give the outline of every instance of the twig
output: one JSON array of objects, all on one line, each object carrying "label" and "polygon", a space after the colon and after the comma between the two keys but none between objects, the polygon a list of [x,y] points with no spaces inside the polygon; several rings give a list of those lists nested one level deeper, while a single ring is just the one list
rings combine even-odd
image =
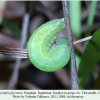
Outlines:
[{"label": "twig", "polygon": [[[16,59],[16,61],[14,69],[11,77],[6,87],[6,89],[12,89],[16,84],[18,80],[19,68],[21,61],[21,57],[20,59]],[[21,43],[20,47],[23,48],[24,48],[27,38],[27,33],[29,21],[30,15],[29,17],[29,13],[26,13],[24,16],[23,21],[22,30]],[[21,49],[20,50],[16,49],[17,50],[16,57],[17,57],[19,53],[20,56],[24,56],[22,57],[27,58],[26,52],[25,49],[23,53],[26,53],[21,55],[22,52],[20,51]],[[13,55],[11,56],[16,56],[11,53],[12,51],[14,54],[15,51],[10,49],[10,53],[9,54]]]},{"label": "twig", "polygon": [[[13,48],[0,46],[0,54],[7,55],[5,56],[10,56],[16,58],[28,58],[27,55],[27,49],[17,48]],[[73,44],[77,44],[82,42],[85,41],[90,40],[92,36],[87,37],[82,39],[76,40],[78,41],[73,42]]]},{"label": "twig", "polygon": [[72,90],[77,90],[78,88],[78,80],[77,76],[76,63],[74,53],[73,45],[72,40],[71,31],[69,19],[68,5],[68,1],[66,0],[65,0],[61,2],[63,2],[63,4],[64,18],[65,18],[66,30],[68,34],[68,39],[71,53],[71,78],[72,86]]},{"label": "twig", "polygon": [[75,44],[79,43],[85,41],[86,41],[90,39],[91,39],[92,36],[91,36],[84,38],[76,41],[72,43]]}]

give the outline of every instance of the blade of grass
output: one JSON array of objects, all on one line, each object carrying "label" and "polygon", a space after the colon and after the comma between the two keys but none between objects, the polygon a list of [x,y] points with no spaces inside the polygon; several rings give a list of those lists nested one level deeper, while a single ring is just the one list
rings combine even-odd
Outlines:
[{"label": "blade of grass", "polygon": [[79,39],[81,35],[80,32],[81,34],[81,1],[69,1],[69,7],[70,21],[71,25],[72,33],[75,37]]},{"label": "blade of grass", "polygon": [[95,83],[94,89],[100,89],[100,70],[99,73]]},{"label": "blade of grass", "polygon": [[75,54],[76,63],[77,69],[78,70],[81,58],[80,57],[78,54]]},{"label": "blade of grass", "polygon": [[90,8],[89,6],[88,10],[89,8],[88,13],[87,26],[87,31],[86,36],[89,36],[91,33],[91,31],[93,24],[95,14],[97,2],[97,0],[93,0],[95,1],[91,1]]},{"label": "blade of grass", "polygon": [[20,29],[8,20],[7,18],[3,17],[3,19],[1,23],[3,25],[9,29],[16,37],[20,38],[21,34],[21,33]]},{"label": "blade of grass", "polygon": [[78,71],[79,79],[79,84],[81,88],[84,88],[84,85],[82,87],[82,83],[83,85],[85,81],[85,80],[92,72],[95,66],[99,60],[100,58],[100,29],[98,30],[94,33],[92,37],[88,43],[82,55],[81,61],[79,67]]}]

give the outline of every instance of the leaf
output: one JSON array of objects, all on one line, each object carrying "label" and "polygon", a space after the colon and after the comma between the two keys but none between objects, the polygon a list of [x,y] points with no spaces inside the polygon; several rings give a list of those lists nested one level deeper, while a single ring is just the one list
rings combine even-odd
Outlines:
[{"label": "leaf", "polygon": [[77,69],[79,68],[80,60],[81,59],[79,55],[77,54],[75,54],[76,63]]},{"label": "leaf", "polygon": [[100,70],[97,78],[98,79],[96,79],[94,88],[96,89],[100,89]]},{"label": "leaf", "polygon": [[78,71],[79,79],[79,85],[82,86],[80,85],[84,83],[81,82],[84,82],[87,77],[91,74],[95,66],[99,60],[100,58],[100,29],[95,32],[90,40],[87,45],[82,56]]},{"label": "leaf", "polygon": [[19,38],[21,34],[21,32],[19,28],[12,23],[7,19],[6,19],[4,16],[1,24],[8,28],[15,36]]},{"label": "leaf", "polygon": [[95,15],[96,8],[97,2],[97,0],[93,1],[91,1],[91,2],[88,13],[87,28],[87,32],[86,36],[89,36],[91,33],[92,28]]}]

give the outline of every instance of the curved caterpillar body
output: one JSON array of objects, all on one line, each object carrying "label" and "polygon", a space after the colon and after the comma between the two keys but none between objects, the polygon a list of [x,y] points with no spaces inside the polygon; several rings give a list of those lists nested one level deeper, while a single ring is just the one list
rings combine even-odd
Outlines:
[{"label": "curved caterpillar body", "polygon": [[70,56],[70,50],[69,48],[67,39],[58,39],[56,42],[56,44],[52,44],[54,40],[57,33],[64,28],[65,28],[64,20],[63,18],[61,19],[56,19],[48,22],[44,24],[34,31],[34,32],[30,38],[28,42],[28,46],[27,48],[28,52],[28,56],[33,65],[39,69],[43,71],[50,72],[55,71],[61,68],[67,64],[69,60]]}]

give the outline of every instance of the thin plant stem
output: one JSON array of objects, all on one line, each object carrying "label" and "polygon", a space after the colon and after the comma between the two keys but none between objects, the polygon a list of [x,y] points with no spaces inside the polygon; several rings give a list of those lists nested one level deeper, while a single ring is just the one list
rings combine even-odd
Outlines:
[{"label": "thin plant stem", "polygon": [[[19,68],[21,61],[21,57],[19,60],[17,57],[14,69],[12,73],[12,75],[6,87],[6,89],[13,89],[16,84],[18,80]],[[20,47],[23,48],[24,48],[25,44],[27,40],[27,33],[29,21],[30,16],[29,13],[25,13],[24,17],[23,18],[22,32],[21,36],[22,34],[21,38],[21,42]],[[24,54],[24,56],[25,56],[25,55]]]},{"label": "thin plant stem", "polygon": [[[16,58],[28,58],[27,55],[27,49],[17,48],[12,48],[8,47],[0,46],[0,54],[6,55],[9,56]],[[92,36],[88,36],[90,37],[83,38],[73,42],[74,45],[80,43],[84,41],[90,40]]]},{"label": "thin plant stem", "polygon": [[64,19],[65,17],[66,30],[68,35],[68,39],[71,53],[70,55],[71,55],[70,59],[71,57],[71,86],[72,90],[78,90],[78,79],[77,75],[76,62],[74,52],[72,39],[71,32],[70,22],[68,8],[68,2],[69,1],[66,0],[62,1],[63,3]]}]

